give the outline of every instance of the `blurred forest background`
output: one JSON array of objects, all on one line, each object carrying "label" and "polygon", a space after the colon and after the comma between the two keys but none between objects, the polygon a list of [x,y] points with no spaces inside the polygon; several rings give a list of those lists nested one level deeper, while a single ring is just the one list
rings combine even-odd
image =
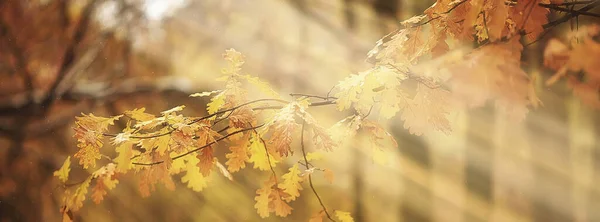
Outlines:
[{"label": "blurred forest background", "polygon": [[[187,107],[184,115],[203,116],[207,100],[187,97],[192,93],[216,89],[214,81],[224,63],[221,56],[225,49],[234,48],[246,55],[245,71],[268,81],[283,94],[295,92],[322,95],[345,76],[370,67],[363,59],[379,38],[399,27],[399,21],[420,13],[434,2],[410,0],[55,0],[1,0],[0,5],[0,221],[60,221],[61,187],[52,172],[60,167],[65,158],[77,150],[72,131],[74,117],[84,112],[103,116],[116,115],[133,108],[146,107],[148,112],[156,113],[184,103]],[[527,47],[532,53],[527,56],[528,69],[541,76],[537,89],[544,106],[530,113],[524,122],[512,123],[496,117],[492,108],[472,110],[454,115],[455,129],[452,135],[432,134],[419,137],[408,134],[398,117],[387,123],[399,143],[399,149],[387,151],[387,161],[381,165],[373,162],[370,150],[357,145],[337,150],[323,160],[322,165],[331,168],[336,176],[333,185],[321,180],[315,181],[327,207],[351,212],[356,221],[600,221],[600,148],[597,140],[600,120],[596,111],[582,105],[563,86],[543,87],[541,82],[551,74],[532,65],[541,63],[542,42]],[[215,177],[208,188],[198,194],[178,183],[176,192],[160,188],[148,198],[140,197],[135,179],[123,179],[101,205],[87,203],[74,217],[82,221],[256,221],[261,220],[253,207],[255,191],[268,175],[253,168],[234,174],[235,181]],[[305,221],[321,208],[313,195],[303,195],[292,206],[295,211],[287,218],[270,217],[266,221]],[[316,117],[326,125],[336,122],[340,114],[332,107],[313,108]],[[568,23],[547,35],[557,35],[571,27]],[[86,173],[82,169],[74,169],[71,179]]]}]

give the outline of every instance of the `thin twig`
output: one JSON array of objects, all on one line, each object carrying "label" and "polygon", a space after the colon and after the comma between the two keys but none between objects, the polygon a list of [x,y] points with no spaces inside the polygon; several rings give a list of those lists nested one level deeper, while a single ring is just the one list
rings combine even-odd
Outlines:
[{"label": "thin twig", "polygon": [[[544,25],[543,26],[544,29],[548,29],[553,27],[570,20],[572,18],[577,16],[577,14],[576,14],[569,13],[564,16],[558,19],[548,23]],[[589,11],[594,8],[600,6],[600,1],[594,1],[590,3],[592,4],[587,5],[584,7],[578,10],[579,13]]]},{"label": "thin twig", "polygon": [[[210,143],[204,145],[195,149],[191,150],[187,152],[171,158],[173,160],[175,160],[190,154],[201,150],[207,147],[209,147],[227,138],[237,134],[251,130],[254,130],[263,126],[265,125],[263,124],[262,124],[255,127],[252,127],[239,130],[226,135]],[[144,163],[135,162],[131,164],[137,165],[150,166],[160,164],[164,162],[165,161],[156,161],[158,162]]]},{"label": "thin twig", "polygon": [[[256,135],[260,140],[261,143],[263,144],[268,163],[271,171],[275,180],[275,183],[278,184],[278,181],[276,173],[273,167],[271,159],[267,148],[267,144],[257,131],[256,129],[253,129]],[[251,123],[250,125],[252,126]]]},{"label": "thin twig", "polygon": [[[331,216],[328,211],[319,195],[314,187],[311,174],[310,173],[308,174],[309,184],[311,189],[317,198],[323,210],[326,214],[327,218],[332,221],[335,221]],[[306,122],[303,120],[302,126],[301,129],[301,136],[300,140],[301,144],[301,148],[306,168],[308,169],[309,164],[306,153],[305,149],[304,140],[304,130]]]},{"label": "thin twig", "polygon": [[291,93],[288,95],[295,97],[301,97],[314,98],[323,99],[321,100],[337,99],[336,97],[329,97],[329,95],[328,95],[325,97],[316,95],[312,95],[297,93]]},{"label": "thin twig", "polygon": [[274,101],[284,103],[289,103],[289,102],[284,100],[278,99],[257,99],[259,100],[255,100],[244,103],[229,109],[224,110],[216,112],[212,114],[193,120],[190,124],[193,123],[199,122],[199,121],[214,117],[214,116],[222,114],[227,112],[232,111],[244,106],[259,102],[270,101]]},{"label": "thin twig", "polygon": [[553,10],[573,14],[576,16],[578,15],[582,15],[594,17],[600,17],[600,14],[588,12],[586,11],[572,9],[560,7],[555,4],[546,4],[540,3],[539,6]]}]

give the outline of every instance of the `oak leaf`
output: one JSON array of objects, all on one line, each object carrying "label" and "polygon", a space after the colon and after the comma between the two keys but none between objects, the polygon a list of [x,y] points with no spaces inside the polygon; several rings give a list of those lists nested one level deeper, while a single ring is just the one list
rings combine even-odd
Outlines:
[{"label": "oak leaf", "polygon": [[186,173],[181,179],[182,182],[188,184],[188,187],[197,192],[199,192],[203,190],[203,189],[207,187],[208,178],[203,175],[200,171],[200,169],[197,165],[201,162],[200,161],[195,155],[190,155],[186,156]]},{"label": "oak leaf", "polygon": [[289,195],[285,200],[289,202],[295,200],[298,196],[299,198],[300,194],[299,191],[303,189],[300,183],[302,182],[302,178],[300,175],[301,172],[298,168],[298,164],[294,164],[289,170],[290,171],[282,176],[283,182],[278,185],[279,188]]},{"label": "oak leaf", "polygon": [[59,170],[55,171],[53,175],[59,178],[60,181],[64,183],[68,180],[69,176],[71,160],[70,162],[70,156],[68,156]]},{"label": "oak leaf", "polygon": [[336,217],[338,218],[340,222],[354,222],[354,221],[349,212],[342,211],[336,210],[335,213]]}]

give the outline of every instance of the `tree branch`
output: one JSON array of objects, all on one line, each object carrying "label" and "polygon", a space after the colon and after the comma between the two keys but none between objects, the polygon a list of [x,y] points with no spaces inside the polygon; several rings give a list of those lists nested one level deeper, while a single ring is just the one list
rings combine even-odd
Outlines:
[{"label": "tree branch", "polygon": [[3,19],[0,19],[0,34],[3,38],[1,39],[9,39],[6,43],[10,51],[15,60],[14,70],[22,74],[25,84],[26,93],[25,100],[28,101],[33,101],[33,93],[34,89],[33,84],[33,79],[32,75],[29,71],[27,63],[27,57],[22,53],[23,51],[19,46],[17,42],[17,38],[11,33],[10,28]]},{"label": "tree branch", "polygon": [[45,99],[41,103],[42,107],[43,107],[47,110],[49,106],[56,98],[60,97],[57,90],[61,83],[67,76],[69,70],[75,62],[76,51],[83,39],[90,25],[90,21],[95,8],[95,6],[98,1],[92,1],[85,6],[81,13],[82,15],[75,29],[73,36],[71,40],[67,45],[65,51],[63,55],[62,61],[59,67],[56,75],[56,79],[50,88],[47,94]]},{"label": "tree branch", "polygon": [[569,13],[575,15],[573,16],[583,15],[595,17],[600,17],[600,14],[593,13],[585,11],[584,11],[581,9],[578,10],[566,8],[561,7],[555,4],[549,4],[539,3],[538,5],[542,7],[557,11]]},{"label": "tree branch", "polygon": [[[327,217],[330,221],[335,221],[331,216],[328,211],[318,193],[314,187],[311,174],[309,172],[308,176],[309,182],[310,187],[314,194],[317,198],[321,206]],[[307,170],[308,170],[310,164],[307,158],[307,155],[305,150],[304,139],[304,130],[306,123],[303,119],[303,121],[301,131],[301,136],[300,140],[301,144],[301,148],[303,156]]]},{"label": "tree branch", "polygon": [[[262,124],[255,127],[251,127],[239,130],[228,134],[212,142],[187,152],[179,155],[172,158],[170,159],[174,160],[178,159],[190,154],[194,153],[203,149],[211,146],[234,135],[245,132],[251,130],[255,130],[265,125],[263,124]],[[164,162],[165,161],[156,161],[158,162],[145,163],[133,162],[132,164],[136,165],[149,166],[160,164]]]},{"label": "tree branch", "polygon": [[[544,25],[543,26],[544,29],[548,29],[568,21],[572,18],[577,16],[578,14],[569,13],[558,19],[548,23]],[[578,13],[586,12],[589,11],[594,8],[600,6],[600,1],[596,1],[598,0],[594,1],[590,4],[578,10],[577,9]]]}]

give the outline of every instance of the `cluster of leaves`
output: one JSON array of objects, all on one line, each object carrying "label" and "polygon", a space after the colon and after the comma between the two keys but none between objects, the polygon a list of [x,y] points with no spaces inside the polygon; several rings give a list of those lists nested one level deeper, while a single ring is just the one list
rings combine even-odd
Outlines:
[{"label": "cluster of leaves", "polygon": [[544,64],[548,67],[556,71],[555,75],[546,81],[547,85],[555,84],[560,78],[566,78],[568,85],[576,96],[580,97],[582,101],[600,110],[600,64],[597,60],[600,56],[600,27],[596,25],[591,26],[584,27],[575,32],[568,35],[566,43],[558,39],[551,39],[548,43],[544,55]]},{"label": "cluster of leaves", "polygon": [[[332,170],[315,167],[311,162],[322,157],[322,152],[331,151],[338,145],[334,138],[340,138],[344,136],[331,137],[331,130],[321,127],[307,110],[309,106],[334,104],[334,101],[315,103],[304,97],[291,101],[284,100],[264,82],[255,77],[241,74],[241,67],[244,63],[243,56],[235,50],[229,50],[223,55],[229,65],[222,70],[223,76],[217,80],[225,83],[225,88],[221,90],[191,94],[192,97],[212,96],[211,102],[207,104],[208,115],[201,117],[186,117],[179,114],[186,106],[179,106],[163,112],[158,116],[146,113],[144,108],[127,111],[122,115],[111,117],[99,117],[92,114],[77,117],[75,132],[79,150],[74,156],[84,169],[94,169],[99,161],[106,157],[105,165],[96,170],[82,182],[71,184],[65,193],[63,211],[65,218],[69,218],[69,212],[80,210],[90,187],[94,183],[91,196],[94,202],[100,203],[108,191],[116,186],[119,176],[129,173],[137,174],[140,179],[139,190],[142,196],[149,196],[158,183],[171,190],[175,187],[173,176],[181,174],[181,182],[186,184],[190,189],[200,192],[208,185],[212,171],[216,170],[225,177],[232,179],[231,174],[245,168],[247,164],[252,164],[253,168],[270,172],[271,176],[256,192],[256,210],[261,217],[267,217],[272,213],[282,217],[289,215],[292,209],[288,204],[300,196],[303,182],[308,180],[312,184],[311,174],[320,171],[326,180],[333,182]],[[302,145],[302,155],[305,159],[302,170],[298,164],[294,164],[285,175],[278,177],[273,168],[284,159],[293,155],[292,142],[296,133],[301,130],[304,136],[305,127],[307,132],[312,134],[313,152],[307,152]],[[248,101],[245,84],[253,85],[272,98]],[[55,174],[63,183],[68,182],[71,162],[70,156]],[[225,155],[226,161],[224,166],[214,154],[219,142],[228,143],[229,152]],[[111,138],[111,144],[115,147],[116,157],[111,157],[101,154],[104,136]],[[117,134],[109,134],[109,126],[119,119],[127,119],[127,127]],[[348,221],[349,214],[342,211],[335,211],[340,221]],[[315,215],[330,215],[324,208]],[[315,216],[313,221],[318,221],[319,216]],[[336,129],[343,127],[341,122]]]},{"label": "cluster of leaves", "polygon": [[[85,169],[94,169],[98,160],[106,157],[105,165],[96,170],[82,182],[73,185],[65,194],[63,211],[66,215],[81,208],[89,187],[93,181],[92,199],[99,203],[108,190],[116,187],[118,175],[132,173],[140,177],[140,193],[147,197],[159,183],[170,189],[174,188],[173,177],[179,174],[182,182],[195,191],[201,191],[208,185],[213,169],[231,179],[231,175],[251,164],[256,169],[269,172],[270,176],[256,192],[256,211],[262,217],[268,217],[271,213],[284,218],[293,210],[288,204],[299,197],[307,182],[323,209],[312,216],[311,221],[320,221],[325,217],[334,220],[313,186],[312,175],[319,171],[328,181],[333,182],[332,170],[316,167],[312,162],[321,158],[323,152],[333,151],[360,131],[368,136],[375,157],[386,147],[398,146],[393,137],[371,117],[372,113],[384,121],[398,115],[409,132],[418,135],[434,130],[450,133],[452,129],[448,116],[458,107],[480,107],[492,102],[499,111],[516,120],[523,119],[529,108],[540,105],[529,76],[521,67],[521,57],[525,44],[536,41],[541,36],[548,24],[549,5],[561,5],[561,0],[529,0],[517,1],[495,0],[439,0],[422,14],[402,22],[403,28],[384,37],[368,55],[374,64],[371,69],[351,75],[332,88],[333,96],[319,96],[301,95],[290,101],[284,99],[266,83],[255,77],[242,73],[243,56],[234,50],[227,50],[224,56],[228,66],[222,70],[223,76],[218,79],[225,87],[221,90],[192,94],[191,97],[212,97],[206,107],[208,115],[201,117],[186,117],[179,114],[186,106],[180,106],[163,112],[158,116],[146,113],[144,108],[126,111],[123,115],[105,118],[91,114],[78,117],[75,129],[79,150],[74,156]],[[599,33],[598,27],[591,27],[577,36],[584,41],[572,41],[569,46],[557,40],[551,41],[546,52],[546,65],[559,71],[548,83],[567,76],[576,94],[584,95],[593,104],[598,105],[598,70],[592,57],[600,52],[596,39]],[[336,105],[340,111],[352,108],[354,113],[328,128],[320,125],[308,111],[311,106]],[[293,164],[285,174],[279,177],[273,168],[296,154],[300,153],[303,161]],[[102,155],[103,137],[110,137],[117,153],[116,158]],[[109,133],[109,127],[118,119],[127,119],[127,127],[116,134]],[[68,182],[71,157],[55,175],[63,182]],[[267,99],[249,100],[247,86],[258,88]],[[224,166],[214,154],[221,143],[228,143]],[[348,212],[334,211],[339,221],[353,221]],[[305,133],[311,136],[312,152],[308,152],[304,142]],[[300,147],[294,149],[294,138],[300,135]]]}]

